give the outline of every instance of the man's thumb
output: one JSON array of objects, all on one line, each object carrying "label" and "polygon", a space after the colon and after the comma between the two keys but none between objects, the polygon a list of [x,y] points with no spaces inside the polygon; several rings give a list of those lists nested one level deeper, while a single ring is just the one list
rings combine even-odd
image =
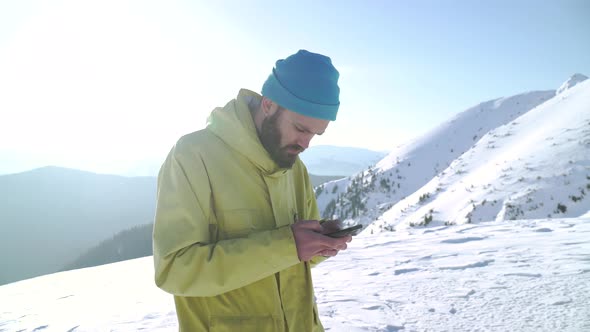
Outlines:
[{"label": "man's thumb", "polygon": [[322,231],[322,227],[317,220],[303,220],[298,222],[295,224],[299,227],[316,231],[320,232]]}]

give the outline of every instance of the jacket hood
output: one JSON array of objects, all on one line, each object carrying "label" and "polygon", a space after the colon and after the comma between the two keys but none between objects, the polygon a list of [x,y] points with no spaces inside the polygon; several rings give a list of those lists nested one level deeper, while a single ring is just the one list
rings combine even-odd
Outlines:
[{"label": "jacket hood", "polygon": [[289,169],[281,168],[273,161],[269,154],[260,141],[257,132],[249,106],[250,103],[254,100],[263,98],[258,94],[246,89],[241,89],[236,99],[231,100],[222,108],[215,108],[211,113],[207,122],[207,129],[211,131],[234,150],[244,156],[261,170],[266,176],[279,176],[285,173]]}]

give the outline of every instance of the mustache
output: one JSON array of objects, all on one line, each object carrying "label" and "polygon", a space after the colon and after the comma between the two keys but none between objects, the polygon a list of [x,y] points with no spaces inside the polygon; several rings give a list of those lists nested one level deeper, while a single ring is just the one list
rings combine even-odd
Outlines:
[{"label": "mustache", "polygon": [[283,147],[284,150],[291,149],[296,150],[298,152],[303,152],[305,149],[299,145],[297,144],[291,144],[293,145],[288,145]]}]

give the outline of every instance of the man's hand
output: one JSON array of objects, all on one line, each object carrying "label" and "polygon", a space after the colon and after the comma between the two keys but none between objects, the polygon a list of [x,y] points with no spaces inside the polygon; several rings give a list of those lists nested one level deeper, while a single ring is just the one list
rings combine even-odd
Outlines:
[{"label": "man's hand", "polygon": [[338,220],[327,220],[319,223],[321,225],[323,230],[321,234],[325,234],[335,232],[341,229],[342,227],[342,223]]},{"label": "man's hand", "polygon": [[[303,220],[291,225],[296,244],[298,256],[301,261],[309,261],[315,256],[335,256],[341,250],[345,250],[347,247],[347,243],[351,241],[351,235],[339,238],[333,238],[323,235],[323,233],[327,233],[340,228],[339,226],[334,229],[331,228],[336,226],[330,224],[326,227],[315,220]],[[331,221],[329,221],[324,223],[325,224]]]},{"label": "man's hand", "polygon": [[[334,220],[327,220],[319,224],[322,226],[322,234],[325,234],[335,232],[341,229],[343,224],[339,221],[341,220],[336,220],[332,219]],[[338,251],[328,249],[323,251],[318,254],[319,256],[332,257],[337,255]],[[351,241],[346,241],[349,242]]]}]

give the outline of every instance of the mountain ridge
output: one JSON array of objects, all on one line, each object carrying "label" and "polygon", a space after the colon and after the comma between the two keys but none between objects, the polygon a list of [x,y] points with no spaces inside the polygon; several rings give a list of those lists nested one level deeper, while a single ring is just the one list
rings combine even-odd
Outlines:
[{"label": "mountain ridge", "polygon": [[[499,98],[481,103],[462,112],[418,138],[398,147],[374,166],[353,176],[328,183],[317,189],[318,204],[324,218],[337,217],[341,219],[349,219],[366,224],[376,219],[379,215],[402,199],[410,195],[421,187],[446,168],[463,153],[468,150],[487,132],[514,119],[555,96],[555,90],[529,92],[509,97]],[[470,127],[464,124],[478,120],[478,127]]]}]

